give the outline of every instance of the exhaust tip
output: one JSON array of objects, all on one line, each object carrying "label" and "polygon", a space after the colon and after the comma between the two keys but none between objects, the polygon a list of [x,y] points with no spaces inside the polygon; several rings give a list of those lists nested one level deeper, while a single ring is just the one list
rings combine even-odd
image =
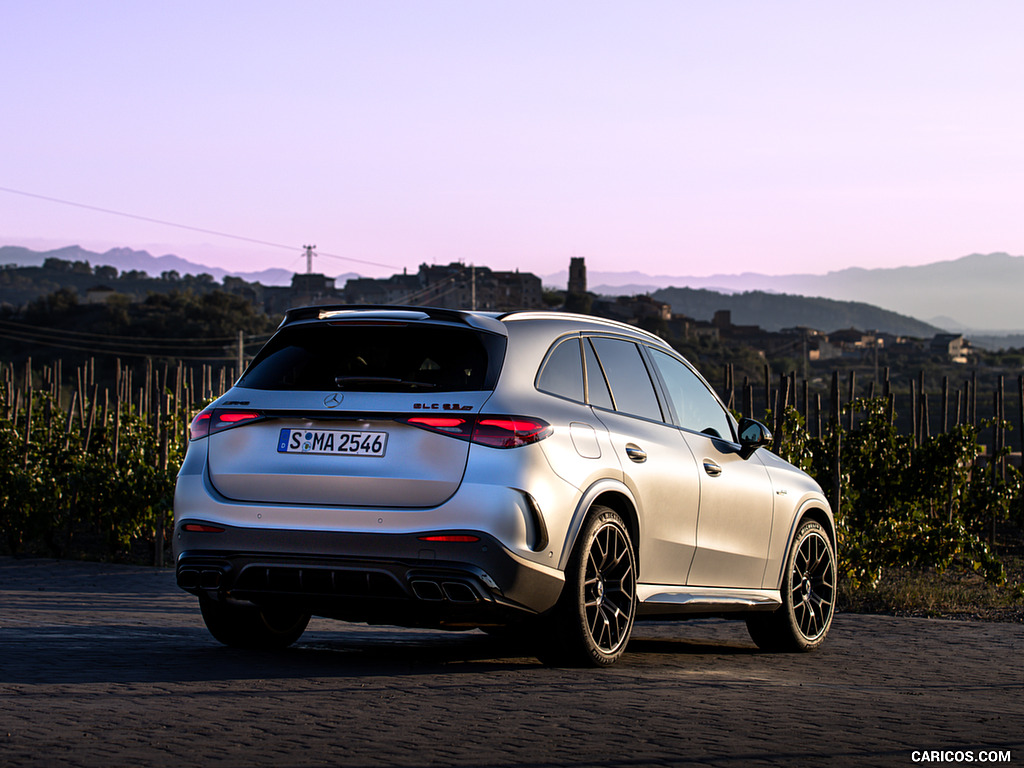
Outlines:
[{"label": "exhaust tip", "polygon": [[441,601],[446,599],[441,587],[437,582],[425,580],[413,580],[410,585],[416,597],[421,600],[428,601]]},{"label": "exhaust tip", "polygon": [[177,572],[177,583],[179,587],[187,590],[199,588],[200,584],[200,571],[189,568],[183,568]]},{"label": "exhaust tip", "polygon": [[474,590],[467,584],[460,582],[445,582],[441,585],[445,595],[449,601],[459,603],[473,603],[479,600]]},{"label": "exhaust tip", "polygon": [[217,589],[221,586],[222,578],[222,573],[218,570],[207,569],[202,571],[199,576],[199,587],[203,589]]}]

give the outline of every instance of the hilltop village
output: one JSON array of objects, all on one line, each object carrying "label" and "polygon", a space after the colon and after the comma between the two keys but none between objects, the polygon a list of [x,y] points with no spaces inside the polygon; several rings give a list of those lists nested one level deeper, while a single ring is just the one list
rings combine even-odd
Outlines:
[{"label": "hilltop village", "polygon": [[697,320],[648,295],[602,296],[588,292],[585,259],[575,257],[570,260],[568,283],[565,291],[544,288],[540,278],[532,273],[500,271],[454,262],[444,266],[423,264],[415,274],[405,272],[381,279],[363,278],[349,279],[342,288],[335,285],[335,279],[319,274],[294,274],[290,287],[263,287],[259,298],[268,314],[279,314],[289,307],[321,303],[430,306],[497,312],[544,308],[580,312],[637,325],[670,339],[723,342],[751,347],[764,357],[788,356],[812,361],[846,359],[867,360],[884,348],[940,357],[951,363],[968,364],[972,353],[969,342],[960,334],[938,334],[926,341],[878,331],[863,331],[851,328],[829,331],[802,326],[772,332],[755,325],[734,325],[730,310],[717,310],[711,320]]},{"label": "hilltop village", "polygon": [[769,361],[784,358],[809,364],[823,360],[877,366],[881,352],[889,362],[929,359],[942,365],[976,363],[977,355],[963,335],[940,333],[926,339],[873,330],[823,329],[801,325],[770,331],[756,325],[735,324],[730,310],[716,310],[710,319],[696,319],[647,294],[607,297],[588,291],[585,259],[571,257],[566,290],[543,286],[540,276],[522,271],[503,271],[455,262],[445,265],[422,264],[414,274],[407,271],[384,278],[352,278],[339,287],[335,278],[312,272],[293,274],[290,286],[266,286],[226,275],[220,285],[209,275],[181,275],[171,270],[155,278],[136,270],[119,273],[114,267],[93,267],[86,261],[68,261],[49,257],[41,268],[7,265],[0,269],[0,299],[4,316],[14,319],[29,302],[62,292],[63,300],[86,305],[128,305],[144,301],[152,294],[224,292],[245,301],[255,312],[277,317],[290,307],[314,304],[359,304],[428,306],[496,312],[545,309],[580,312],[640,326],[696,353],[698,347],[730,347]]}]

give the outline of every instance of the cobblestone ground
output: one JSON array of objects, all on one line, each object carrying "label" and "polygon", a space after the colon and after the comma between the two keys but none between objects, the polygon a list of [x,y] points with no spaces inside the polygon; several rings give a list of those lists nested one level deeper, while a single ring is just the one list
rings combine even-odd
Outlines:
[{"label": "cobblestone ground", "polygon": [[221,647],[208,636],[193,598],[175,588],[171,571],[98,564],[0,558],[0,766],[325,766],[592,766],[632,768],[643,766],[914,765],[914,750],[993,750],[1011,755],[1011,764],[1024,764],[1024,626],[839,614],[827,645],[811,655],[757,653],[740,623],[713,621],[639,625],[626,656],[610,670],[554,670],[481,633],[446,633],[360,626],[316,619],[296,647],[284,653],[242,652]]}]

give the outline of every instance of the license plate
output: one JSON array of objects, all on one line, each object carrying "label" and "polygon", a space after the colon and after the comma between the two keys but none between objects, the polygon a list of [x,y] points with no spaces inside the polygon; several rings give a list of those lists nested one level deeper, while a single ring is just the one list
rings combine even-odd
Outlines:
[{"label": "license plate", "polygon": [[384,432],[353,430],[321,430],[285,428],[281,430],[277,449],[279,453],[303,453],[310,454],[364,456],[381,457],[385,455],[388,434]]}]

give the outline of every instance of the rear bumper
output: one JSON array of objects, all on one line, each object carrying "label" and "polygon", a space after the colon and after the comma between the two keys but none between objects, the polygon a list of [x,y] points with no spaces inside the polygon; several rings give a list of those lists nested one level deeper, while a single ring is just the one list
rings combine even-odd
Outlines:
[{"label": "rear bumper", "polygon": [[480,538],[475,542],[423,542],[419,537],[432,532],[393,534],[290,530],[239,527],[216,523],[217,533],[184,531],[185,524],[205,521],[185,518],[177,521],[175,537],[177,585],[194,595],[204,594],[215,600],[240,600],[262,605],[286,604],[312,614],[351,621],[401,625],[455,628],[504,623],[551,609],[559,597],[563,583],[562,574],[517,557],[486,532],[443,530],[443,534],[467,533]]}]

